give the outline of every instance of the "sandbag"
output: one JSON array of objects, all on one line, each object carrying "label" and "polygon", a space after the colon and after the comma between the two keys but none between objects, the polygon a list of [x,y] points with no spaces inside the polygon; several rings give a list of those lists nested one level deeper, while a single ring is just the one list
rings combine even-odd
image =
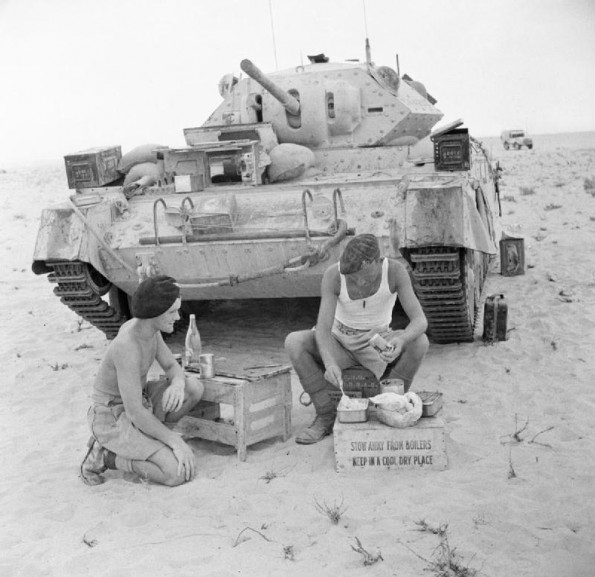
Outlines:
[{"label": "sandbag", "polygon": [[270,182],[275,182],[289,180],[302,176],[306,170],[315,165],[315,157],[313,152],[307,147],[291,143],[282,143],[272,149],[269,154],[271,162],[268,168],[269,178]]},{"label": "sandbag", "polygon": [[136,181],[144,177],[144,182],[149,183],[145,185],[153,184],[164,177],[163,167],[163,163],[144,162],[144,163],[134,165],[129,171],[125,178],[123,185],[125,187],[131,183]]},{"label": "sandbag", "polygon": [[126,175],[134,165],[150,162],[155,163],[157,162],[157,156],[156,149],[167,149],[167,146],[156,144],[145,144],[136,147],[124,154],[120,160],[118,166],[118,171]]}]

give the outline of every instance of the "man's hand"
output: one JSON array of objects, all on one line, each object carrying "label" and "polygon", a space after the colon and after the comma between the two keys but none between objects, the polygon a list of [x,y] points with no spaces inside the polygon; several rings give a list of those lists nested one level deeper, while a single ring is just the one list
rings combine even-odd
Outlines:
[{"label": "man's hand", "polygon": [[379,355],[384,362],[388,364],[395,360],[401,355],[403,348],[403,342],[401,338],[397,336],[387,339],[391,346],[391,347],[383,351],[379,351]]},{"label": "man's hand", "polygon": [[181,408],[184,401],[184,392],[185,384],[183,380],[180,384],[179,380],[178,382],[174,382],[164,391],[162,399],[163,406],[165,413],[174,412],[178,411]]},{"label": "man's hand", "polygon": [[179,437],[179,441],[175,442],[171,448],[178,462],[178,467],[177,472],[178,476],[184,475],[186,481],[193,479],[195,475],[195,464],[194,455],[191,448]]},{"label": "man's hand", "polygon": [[339,366],[333,364],[327,367],[324,375],[326,380],[335,386],[342,389],[343,385],[342,372]]}]

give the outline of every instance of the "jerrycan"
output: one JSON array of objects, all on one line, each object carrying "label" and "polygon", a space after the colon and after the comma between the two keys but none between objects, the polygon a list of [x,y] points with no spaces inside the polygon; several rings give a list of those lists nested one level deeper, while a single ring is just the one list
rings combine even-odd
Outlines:
[{"label": "jerrycan", "polygon": [[489,343],[506,340],[507,338],[507,328],[508,306],[502,294],[495,294],[487,297],[484,306],[483,333],[483,341]]}]

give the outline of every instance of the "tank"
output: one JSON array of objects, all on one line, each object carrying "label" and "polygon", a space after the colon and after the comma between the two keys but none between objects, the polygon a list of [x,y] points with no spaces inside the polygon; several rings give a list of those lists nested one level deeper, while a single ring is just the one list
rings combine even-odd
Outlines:
[{"label": "tank", "polygon": [[[106,151],[79,155],[65,158],[71,193],[61,205],[43,209],[32,265],[35,274],[47,274],[60,301],[112,338],[130,314],[130,298],[141,279],[160,273],[178,279],[185,313],[199,310],[202,302],[215,300],[320,296],[321,275],[337,260],[351,236],[365,232],[377,235],[384,255],[402,260],[409,268],[414,288],[429,321],[428,335],[435,343],[473,341],[475,323],[490,259],[497,253],[498,173],[480,142],[471,137],[460,119],[435,130],[443,115],[423,85],[389,67],[372,63],[368,46],[365,61],[331,62],[322,54],[309,57],[309,64],[265,75],[251,60],[241,61],[242,76],[225,75],[219,84],[222,101],[201,126],[184,129],[185,148],[149,145],[113,159],[106,170]],[[142,166],[152,169],[143,175]]]}]

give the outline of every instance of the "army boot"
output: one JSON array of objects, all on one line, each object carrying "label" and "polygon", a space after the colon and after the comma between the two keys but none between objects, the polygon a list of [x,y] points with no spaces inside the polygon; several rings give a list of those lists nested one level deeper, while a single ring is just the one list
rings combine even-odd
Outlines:
[{"label": "army boot", "polygon": [[87,443],[88,451],[81,464],[80,471],[80,476],[85,484],[93,486],[101,484],[106,480],[100,475],[108,469],[104,461],[104,457],[107,452],[96,440],[94,437],[91,437]]},{"label": "army boot", "polygon": [[309,394],[316,411],[316,416],[314,421],[310,426],[299,433],[295,439],[296,443],[301,444],[313,444],[320,441],[332,432],[335,420],[337,403],[330,396],[328,390],[324,389]]}]

